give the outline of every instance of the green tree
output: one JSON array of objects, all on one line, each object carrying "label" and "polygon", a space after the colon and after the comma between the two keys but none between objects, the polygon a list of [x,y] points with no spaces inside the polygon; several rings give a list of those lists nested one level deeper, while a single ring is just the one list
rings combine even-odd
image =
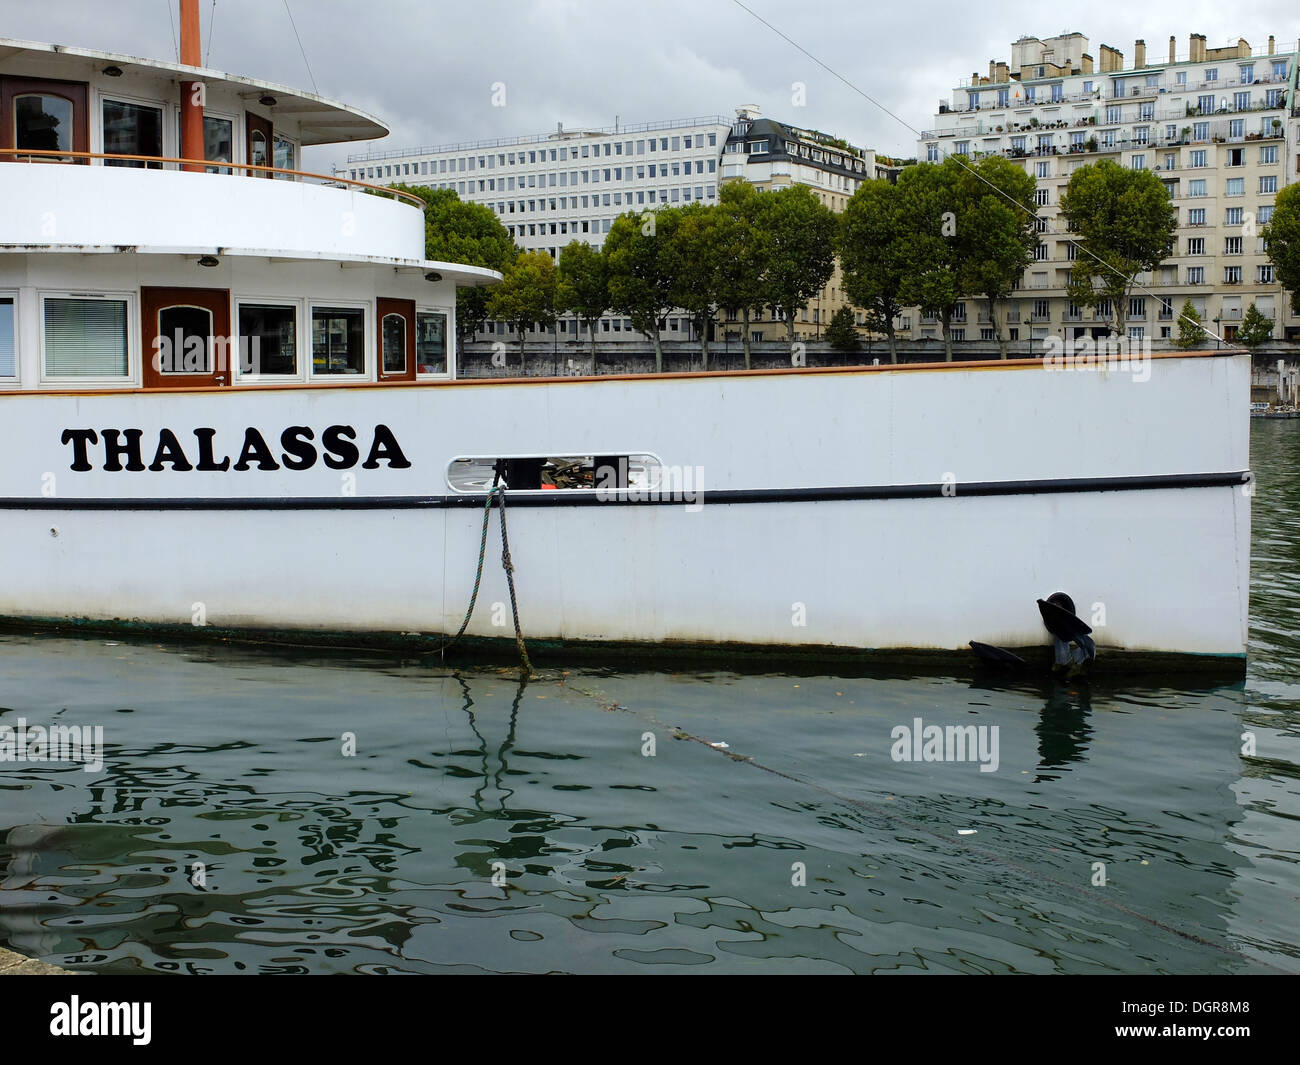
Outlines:
[{"label": "green tree", "polygon": [[958,186],[964,161],[951,156],[941,164],[924,163],[907,169],[900,175],[897,187],[899,198],[898,209],[912,237],[906,246],[906,269],[899,295],[904,304],[915,305],[924,313],[936,316],[940,320],[947,361],[952,361],[952,320],[957,302],[964,296],[958,219]]},{"label": "green tree", "polygon": [[910,269],[909,244],[913,235],[900,208],[901,197],[897,186],[884,179],[864,180],[848,203],[841,217],[838,245],[843,274],[843,288],[850,301],[864,309],[886,334],[891,363],[898,362],[894,322],[902,308],[900,294]]},{"label": "green tree", "polygon": [[750,324],[753,313],[763,304],[770,249],[765,230],[760,224],[762,195],[746,180],[734,180],[723,184],[719,192],[715,233],[715,296],[718,307],[729,315],[739,315],[742,322],[742,339],[746,368],[751,368]]},{"label": "green tree", "polygon": [[680,220],[680,210],[664,208],[654,212],[627,213],[615,219],[604,243],[608,272],[611,308],[628,318],[635,329],[651,337],[654,345],[656,372],[663,372],[661,330],[664,317],[674,308],[672,294],[676,278],[676,266],[673,242],[675,229]]},{"label": "green tree", "polygon": [[558,311],[572,311],[589,329],[593,375],[596,369],[596,327],[601,317],[610,306],[610,301],[606,260],[602,250],[576,239],[561,249],[558,268],[559,280],[556,302]]},{"label": "green tree", "polygon": [[554,325],[556,318],[556,300],[558,284],[558,271],[550,256],[543,251],[523,252],[507,271],[503,282],[493,292],[488,305],[490,317],[512,324],[518,333],[522,376],[526,372],[525,333],[538,322],[546,329]]},{"label": "green tree", "polygon": [[[419,196],[425,203],[425,258],[435,261],[484,267],[503,273],[517,258],[519,251],[508,231],[491,210],[482,205],[462,202],[453,190],[398,184],[392,187]],[[488,317],[489,290],[483,286],[465,286],[457,289],[456,331],[458,343],[464,343],[480,329]]]},{"label": "green tree", "polygon": [[834,272],[837,219],[812,190],[805,185],[791,185],[777,191],[763,194],[759,218],[770,253],[764,284],[765,296],[764,301],[785,314],[788,339],[793,342],[796,315],[828,282]]},{"label": "green tree", "polygon": [[1071,177],[1060,206],[1062,214],[1080,249],[1070,276],[1068,292],[1073,303],[1095,307],[1103,298],[1110,301],[1113,317],[1112,332],[1125,336],[1130,296],[1140,274],[1154,270],[1173,252],[1178,214],[1162,181],[1151,171],[1124,168],[1107,159],[1079,169]]},{"label": "green tree", "polygon": [[842,353],[852,353],[860,350],[860,339],[855,323],[853,310],[847,306],[841,306],[833,315],[825,332],[825,337],[832,349]]},{"label": "green tree", "polygon": [[708,368],[708,328],[717,308],[719,251],[717,240],[719,218],[716,207],[694,202],[676,209],[679,213],[677,224],[672,229],[672,244],[671,249],[673,282],[669,295],[675,306],[687,312],[698,333],[704,370]]},{"label": "green tree", "polygon": [[1236,339],[1251,350],[1272,339],[1274,324],[1273,320],[1266,317],[1257,308],[1253,301],[1243,317],[1242,322],[1237,332]]},{"label": "green tree", "polygon": [[1300,315],[1300,184],[1291,184],[1278,192],[1272,219],[1262,230],[1269,259],[1274,264],[1278,280],[1289,291],[1293,310]]},{"label": "green tree", "polygon": [[1208,334],[1202,325],[1202,319],[1191,300],[1187,299],[1181,309],[1179,315],[1179,332],[1174,344],[1185,351],[1195,347],[1203,342]]},{"label": "green tree", "polygon": [[1008,300],[1033,259],[1033,252],[1038,240],[1031,208],[1035,201],[1036,178],[1003,156],[991,155],[964,169],[958,180],[958,236],[960,244],[961,291],[986,299],[989,318],[1003,359],[1007,357],[1006,335],[998,313],[999,305]]}]

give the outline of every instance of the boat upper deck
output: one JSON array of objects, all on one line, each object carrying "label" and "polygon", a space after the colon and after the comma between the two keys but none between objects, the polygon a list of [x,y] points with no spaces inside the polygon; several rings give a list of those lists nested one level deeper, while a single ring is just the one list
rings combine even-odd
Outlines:
[{"label": "boat upper deck", "polygon": [[[191,250],[363,259],[423,260],[423,229],[419,200],[389,190],[302,171],[299,160],[303,147],[383,137],[389,132],[380,121],[357,109],[307,92],[202,67],[58,45],[0,38],[0,162],[25,164],[0,166],[0,200],[23,207],[0,216],[0,250],[147,251]],[[195,123],[188,144],[185,132],[187,119]]]}]

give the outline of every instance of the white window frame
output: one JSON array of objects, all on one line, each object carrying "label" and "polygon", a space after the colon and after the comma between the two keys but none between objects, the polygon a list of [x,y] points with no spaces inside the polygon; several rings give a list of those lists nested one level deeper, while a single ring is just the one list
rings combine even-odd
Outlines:
[{"label": "white window frame", "polygon": [[241,305],[250,304],[293,307],[295,315],[295,361],[298,370],[294,375],[242,373],[242,354],[236,357],[236,372],[231,379],[234,384],[262,385],[306,382],[307,365],[310,355],[310,338],[305,339],[304,316],[304,300],[300,297],[277,296],[254,293],[232,294],[233,316],[231,331],[234,337],[239,338],[239,316]]},{"label": "white window frame", "polygon": [[[125,389],[142,388],[140,348],[138,292],[129,290],[107,290],[91,292],[62,289],[37,289],[39,380],[41,385],[54,389],[73,388],[84,386],[99,388],[112,387]],[[46,299],[70,299],[126,302],[126,341],[127,373],[121,376],[77,377],[48,374],[45,360],[46,346],[44,306]]]},{"label": "white window frame", "polygon": [[[275,157],[275,144],[278,139],[293,145],[294,165],[287,169],[302,170],[302,160],[301,156],[302,146],[300,140],[283,134],[273,126],[270,147],[270,165],[276,166]],[[281,180],[300,180],[290,175],[272,174],[273,178]]]},{"label": "white window frame", "polygon": [[[167,157],[168,145],[179,143],[179,129],[177,121],[179,110],[173,115],[172,101],[140,96],[132,93],[109,91],[92,84],[91,95],[94,101],[94,112],[90,119],[90,150],[101,154],[105,152],[103,102],[119,102],[160,110],[162,123],[161,138],[161,152],[163,157]],[[159,169],[179,170],[177,164],[159,163]],[[109,160],[91,160],[92,165],[106,165]]]},{"label": "white window frame", "polygon": [[[416,310],[417,348],[416,357],[416,380],[447,380],[453,378],[456,353],[455,320],[454,307],[450,308],[444,305],[432,304],[421,304],[417,301]],[[419,314],[438,313],[444,315],[446,323],[445,327],[446,359],[447,369],[441,373],[423,373],[419,371],[418,350],[418,326]]]},{"label": "white window frame", "polygon": [[[307,382],[314,384],[348,385],[375,381],[377,353],[374,334],[377,317],[377,305],[375,301],[313,297],[307,299],[304,323],[308,332],[303,342],[306,352],[304,366]],[[364,371],[361,375],[316,373],[314,369],[314,311],[318,308],[333,307],[364,310],[365,314],[363,333]]]},{"label": "white window frame", "polygon": [[0,299],[12,300],[13,318],[14,372],[12,377],[0,376],[0,389],[11,389],[20,387],[22,378],[21,320],[20,294],[18,289],[10,289],[0,288]]},{"label": "white window frame", "polygon": [[[240,117],[235,114],[204,107],[204,117],[229,121],[232,129],[231,161],[228,165],[211,161],[210,166],[231,168],[232,174],[240,173],[237,169],[243,161],[241,145],[243,141],[243,132]],[[173,122],[174,138],[170,143],[175,147],[174,157],[181,158],[181,111],[179,107],[173,107],[171,117]],[[168,163],[167,169],[180,169]]]}]

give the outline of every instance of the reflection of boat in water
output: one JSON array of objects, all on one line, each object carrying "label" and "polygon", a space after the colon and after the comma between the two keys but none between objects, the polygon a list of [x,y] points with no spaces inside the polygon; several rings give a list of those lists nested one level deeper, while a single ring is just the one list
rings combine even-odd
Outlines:
[{"label": "reflection of boat in water", "polygon": [[[1034,600],[1058,588],[1107,612],[1095,640],[1108,666],[1124,653],[1244,660],[1250,550],[1246,418],[1249,358],[1229,352],[1157,355],[1141,380],[1117,371],[1061,372],[1040,360],[523,380],[458,380],[450,351],[457,287],[493,283],[492,271],[425,260],[421,210],[340,178],[318,186],[294,166],[302,147],[382,137],[384,126],[351,106],[199,67],[196,3],[183,0],[182,64],[9,40],[0,51],[5,95],[23,103],[0,146],[0,199],[23,206],[0,219],[0,537],[17,560],[0,587],[0,616],[33,623],[209,627],[218,631],[323,633],[379,641],[456,632],[474,586],[488,476],[504,470],[522,631],[540,641],[782,655],[962,654],[970,638],[1010,649],[1045,645]],[[506,635],[489,610],[470,619],[467,637],[487,642]],[[506,601],[505,580],[485,572],[484,600]],[[505,157],[484,156],[468,168],[506,169]]]}]

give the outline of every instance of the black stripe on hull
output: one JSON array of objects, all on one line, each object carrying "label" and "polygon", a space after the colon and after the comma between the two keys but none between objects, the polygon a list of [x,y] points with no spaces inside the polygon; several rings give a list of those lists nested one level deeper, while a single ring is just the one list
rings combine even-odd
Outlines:
[{"label": "black stripe on hull", "polygon": [[[549,490],[508,493],[509,508],[600,506],[681,506],[687,502],[731,505],[1065,494],[1244,486],[1253,480],[1248,471],[1231,473],[1175,474],[1125,477],[1074,478],[894,485],[759,489],[695,490],[682,494],[665,493],[642,499],[635,489],[606,493],[593,490]],[[0,497],[0,510],[107,511],[161,511],[184,510],[215,511],[374,510],[482,508],[486,493],[456,493],[430,496],[244,497],[110,498]]]}]

